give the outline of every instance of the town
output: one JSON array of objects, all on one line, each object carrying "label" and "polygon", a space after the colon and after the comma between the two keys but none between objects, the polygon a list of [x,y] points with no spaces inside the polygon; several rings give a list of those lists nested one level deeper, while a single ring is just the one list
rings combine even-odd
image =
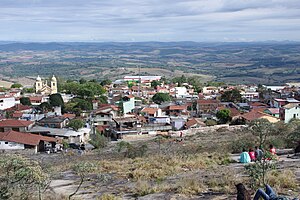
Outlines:
[{"label": "town", "polygon": [[[143,156],[149,143],[159,141],[158,147],[160,152],[165,138],[170,142],[175,138],[175,143],[189,145],[197,145],[197,142],[187,139],[191,137],[198,137],[212,132],[216,134],[222,130],[226,132],[233,145],[230,151],[234,153],[240,153],[243,148],[253,148],[255,144],[248,140],[245,143],[244,136],[240,134],[249,126],[252,131],[253,124],[267,123],[266,127],[260,126],[254,134],[268,130],[274,125],[279,130],[271,129],[277,133],[284,124],[297,124],[300,117],[300,83],[288,83],[276,86],[260,85],[236,85],[217,82],[202,83],[195,77],[189,77],[181,76],[170,79],[160,76],[126,76],[122,79],[101,81],[81,79],[59,82],[57,77],[54,75],[48,78],[37,77],[33,86],[23,86],[18,83],[11,84],[9,88],[1,87],[1,93],[0,150],[4,153],[28,156],[32,158],[37,155],[36,159],[43,157],[44,160],[53,159],[56,154],[64,156],[71,153],[78,159],[89,159],[100,149],[112,145],[117,145],[121,152],[126,148],[124,157],[137,158]],[[290,144],[283,144],[280,139],[273,138],[272,143],[280,147],[288,146],[296,149],[295,154],[299,151],[295,137]],[[262,134],[259,140],[252,140],[260,143],[261,148],[266,144],[267,134]],[[203,140],[207,147],[202,149],[206,151],[218,144],[211,145]],[[234,155],[229,158],[225,155],[222,159],[234,160]],[[69,198],[77,193],[81,185],[80,183],[77,189]],[[130,146],[136,142],[141,145],[136,147]],[[223,143],[219,143],[220,147],[224,148]],[[297,125],[291,132],[297,130]],[[61,159],[56,158],[56,163]],[[148,191],[144,194],[152,193]]]},{"label": "town", "polygon": [[[288,83],[283,86],[249,85],[228,85],[215,83],[215,86],[196,86],[186,77],[178,77],[177,83],[168,81],[159,76],[126,76],[122,79],[112,82],[108,80],[99,83],[83,80],[64,83],[62,90],[58,94],[58,84],[55,75],[49,81],[43,80],[38,76],[33,88],[24,88],[19,84],[13,84],[11,88],[2,88],[0,100],[1,117],[0,126],[2,136],[0,150],[34,149],[35,152],[46,150],[49,145],[54,148],[63,141],[77,145],[89,143],[91,135],[99,133],[113,140],[128,138],[132,136],[152,136],[164,134],[168,135],[173,131],[192,130],[196,128],[225,124],[232,126],[237,125],[244,125],[254,120],[263,118],[272,123],[282,121],[286,123],[293,119],[300,119],[300,87],[300,83]],[[24,132],[29,133],[32,139],[23,138]]]}]

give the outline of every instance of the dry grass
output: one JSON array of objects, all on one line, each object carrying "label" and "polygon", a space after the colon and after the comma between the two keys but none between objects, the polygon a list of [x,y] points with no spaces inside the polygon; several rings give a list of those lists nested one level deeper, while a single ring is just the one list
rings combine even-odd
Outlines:
[{"label": "dry grass", "polygon": [[290,170],[285,170],[281,171],[273,170],[268,173],[266,179],[268,184],[275,188],[277,192],[281,193],[286,191],[287,190],[293,190],[297,189],[298,186],[295,174]]}]

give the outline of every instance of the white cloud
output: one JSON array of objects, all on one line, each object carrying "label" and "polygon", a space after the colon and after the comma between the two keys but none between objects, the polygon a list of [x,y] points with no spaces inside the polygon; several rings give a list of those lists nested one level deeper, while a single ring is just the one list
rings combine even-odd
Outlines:
[{"label": "white cloud", "polygon": [[271,0],[267,1],[255,0],[142,0],[111,0],[107,1],[101,0],[13,0],[0,0],[0,40],[30,40],[37,41],[58,40],[73,41],[77,40],[84,41],[90,40],[109,41],[145,41],[149,40],[172,41],[184,40],[203,41],[214,41],[267,40],[271,37],[276,40],[300,40],[300,7],[299,0]]}]

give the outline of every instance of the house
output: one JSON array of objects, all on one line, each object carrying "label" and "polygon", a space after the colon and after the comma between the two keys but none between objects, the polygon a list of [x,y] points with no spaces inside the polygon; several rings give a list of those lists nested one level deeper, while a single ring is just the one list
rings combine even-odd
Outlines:
[{"label": "house", "polygon": [[14,131],[23,132],[27,132],[33,127],[34,123],[33,121],[20,120],[10,119],[6,119],[1,121],[0,122],[0,132],[4,132],[12,130]]},{"label": "house", "polygon": [[219,92],[218,88],[216,87],[209,86],[207,87],[203,87],[202,92],[204,94],[214,94]]},{"label": "house", "polygon": [[251,102],[252,101],[258,101],[259,99],[259,92],[255,92],[245,91],[247,92],[243,91],[240,93],[243,99],[246,99]]},{"label": "house", "polygon": [[286,105],[282,107],[281,106],[279,113],[280,111],[280,119],[282,120],[286,123],[287,123],[292,119],[300,119],[300,103],[290,103]]},{"label": "house", "polygon": [[204,122],[197,118],[193,118],[191,119],[187,119],[189,120],[185,123],[185,127],[186,129],[193,128],[205,127],[206,125]]},{"label": "house", "polygon": [[44,149],[46,144],[51,144],[49,145],[54,146],[57,141],[55,138],[38,135],[29,133],[18,132],[16,131],[11,130],[4,132],[0,132],[0,150],[22,150],[29,149],[33,150],[34,154],[40,151],[44,151],[46,149]]},{"label": "house", "polygon": [[133,134],[137,134],[141,131],[137,129],[142,127],[140,123],[136,117],[116,117],[112,120],[116,123],[111,128],[112,133],[115,138],[120,139],[124,136],[122,135]]},{"label": "house", "polygon": [[183,115],[188,116],[189,114],[187,110],[187,105],[172,105],[168,106],[165,110],[167,115],[172,116],[181,116]]},{"label": "house", "polygon": [[266,119],[270,122],[273,123],[277,123],[275,122],[281,121],[279,119],[271,115],[264,113],[263,110],[259,109],[254,109],[249,112],[235,117],[232,119],[235,120],[239,118],[245,120],[246,122],[250,122],[257,119]]},{"label": "house", "polygon": [[48,100],[48,98],[44,98],[43,96],[30,96],[29,98],[32,105],[39,105],[44,102],[47,102]]},{"label": "house", "polygon": [[278,118],[280,117],[280,109],[278,108],[268,108],[264,110],[264,113],[271,115]]},{"label": "house", "polygon": [[0,96],[0,110],[3,110],[14,107],[16,105],[16,101],[15,97],[11,96],[3,95],[5,96]]},{"label": "house", "polygon": [[122,105],[123,114],[126,114],[132,112],[135,107],[135,103],[134,96],[130,95],[123,97],[121,101],[120,100],[121,107]]},{"label": "house", "polygon": [[281,98],[276,98],[272,101],[271,102],[271,107],[280,108],[290,103],[300,103],[300,101],[297,100],[293,98],[279,99]]},{"label": "house", "polygon": [[175,87],[175,97],[178,98],[184,98],[188,95],[187,90],[187,88],[185,87]]},{"label": "house", "polygon": [[146,117],[158,117],[162,116],[162,110],[160,108],[146,107],[141,110],[142,115],[144,115]]},{"label": "house", "polygon": [[91,121],[92,119],[94,126],[98,126],[109,125],[109,123],[113,121],[113,114],[108,112],[109,113],[103,112],[99,112],[95,111],[97,112],[93,112],[91,116],[92,117]]},{"label": "house", "polygon": [[91,129],[89,128],[82,128],[77,131],[71,130],[73,129],[63,128],[60,129],[47,127],[38,126],[34,126],[30,131],[32,133],[50,137],[55,138],[65,139],[69,142],[67,143],[88,143],[88,142],[90,138]]},{"label": "house", "polygon": [[174,130],[182,130],[184,128],[186,121],[186,119],[182,118],[171,118],[171,125]]},{"label": "house", "polygon": [[69,119],[67,118],[56,116],[52,116],[50,117],[45,117],[42,119],[38,121],[38,125],[46,127],[55,128],[62,128],[66,127],[69,121]]},{"label": "house", "polygon": [[197,100],[197,114],[209,114],[213,112],[214,113],[220,104],[221,103],[217,100],[211,99],[206,100],[204,99],[199,99],[201,100]]}]

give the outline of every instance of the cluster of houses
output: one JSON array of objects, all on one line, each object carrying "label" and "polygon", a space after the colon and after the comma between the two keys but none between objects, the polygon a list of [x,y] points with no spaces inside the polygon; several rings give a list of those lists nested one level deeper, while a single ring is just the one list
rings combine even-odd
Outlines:
[{"label": "cluster of houses", "polygon": [[[112,137],[117,138],[121,138],[127,135],[154,134],[162,134],[169,131],[203,127],[209,125],[206,121],[211,120],[219,121],[216,116],[218,111],[225,109],[230,111],[231,124],[244,124],[252,121],[256,119],[264,118],[273,123],[280,121],[288,122],[294,118],[300,119],[300,111],[299,107],[300,103],[300,84],[296,83],[289,83],[283,86],[263,86],[259,88],[255,85],[249,85],[225,86],[215,87],[211,86],[203,87],[201,93],[196,93],[192,85],[184,83],[179,87],[175,84],[166,84],[162,81],[160,76],[126,76],[123,80],[118,80],[106,88],[108,92],[108,104],[96,105],[91,113],[90,118],[91,125],[100,132],[104,134],[108,134]],[[242,102],[221,102],[220,98],[225,91],[238,89],[242,97]],[[153,103],[152,98],[156,93],[167,93],[172,97],[172,101],[159,104]],[[151,81],[160,81],[156,87],[151,87]]]},{"label": "cluster of houses", "polygon": [[[273,123],[280,121],[287,123],[294,118],[300,119],[300,83],[289,83],[283,86],[264,86],[259,88],[255,85],[222,86],[218,87],[210,86],[203,87],[201,92],[197,93],[192,85],[184,83],[179,86],[175,84],[166,84],[162,81],[160,76],[126,76],[122,79],[105,86],[108,102],[102,105],[97,99],[93,100],[93,110],[84,112],[80,118],[86,121],[86,126],[76,131],[67,127],[69,121],[77,117],[72,113],[62,113],[60,107],[54,107],[51,112],[41,112],[34,108],[44,102],[48,102],[50,94],[57,93],[57,84],[56,79],[53,75],[50,85],[42,82],[41,77],[37,78],[35,85],[36,92],[32,94],[21,94],[21,89],[11,89],[0,93],[0,150],[21,150],[30,149],[35,152],[44,151],[47,146],[55,147],[63,141],[70,143],[88,143],[91,134],[98,132],[114,139],[119,139],[129,136],[166,134],[170,131],[198,128],[210,125],[207,121],[218,121],[216,115],[218,111],[225,109],[230,110],[231,125],[250,122],[256,119],[264,118]],[[242,97],[242,102],[221,102],[220,98],[224,92],[235,89],[239,90]],[[160,104],[153,103],[152,98],[156,93],[167,93],[172,97],[172,101],[164,102]],[[29,97],[32,105],[28,106],[20,104],[20,97]],[[61,94],[65,104],[75,96],[65,94]],[[153,88],[152,81],[158,82]]]}]

